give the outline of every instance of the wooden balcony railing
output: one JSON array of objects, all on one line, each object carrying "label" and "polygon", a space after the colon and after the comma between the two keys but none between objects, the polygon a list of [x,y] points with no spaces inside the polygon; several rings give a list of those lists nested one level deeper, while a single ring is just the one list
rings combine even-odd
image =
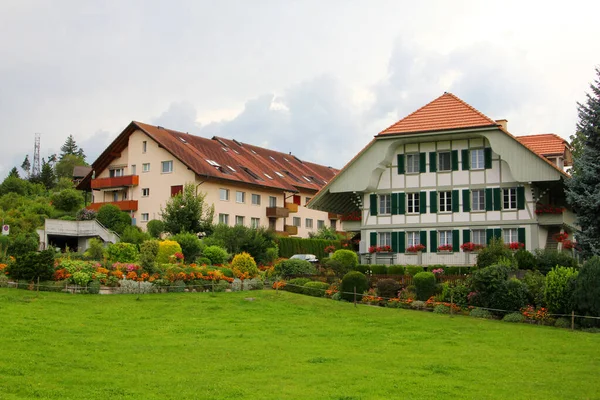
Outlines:
[{"label": "wooden balcony railing", "polygon": [[289,212],[290,212],[287,208],[283,207],[267,207],[266,210],[266,216],[272,218],[285,218],[289,216]]},{"label": "wooden balcony railing", "polygon": [[127,175],[125,176],[93,179],[91,182],[91,189],[101,189],[118,187],[127,186],[137,186],[139,183],[139,175]]},{"label": "wooden balcony railing", "polygon": [[111,204],[116,206],[123,211],[138,211],[138,200],[125,200],[123,201],[109,202],[97,203],[93,203],[89,204],[86,208],[91,210],[98,211],[99,208],[107,204]]},{"label": "wooden balcony railing", "polygon": [[293,225],[285,225],[284,227],[284,231],[290,235],[297,235],[298,233],[298,227]]},{"label": "wooden balcony railing", "polygon": [[286,202],[284,207],[288,209],[290,213],[294,213],[298,212],[298,205],[293,203],[288,203]]}]

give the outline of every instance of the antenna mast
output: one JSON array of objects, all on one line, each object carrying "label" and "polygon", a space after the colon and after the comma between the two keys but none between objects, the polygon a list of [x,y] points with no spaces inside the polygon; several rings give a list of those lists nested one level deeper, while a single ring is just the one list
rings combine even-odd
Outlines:
[{"label": "antenna mast", "polygon": [[39,133],[35,133],[35,137],[34,152],[32,170],[32,176],[35,177],[39,176],[41,172],[40,159],[40,138],[41,134]]}]

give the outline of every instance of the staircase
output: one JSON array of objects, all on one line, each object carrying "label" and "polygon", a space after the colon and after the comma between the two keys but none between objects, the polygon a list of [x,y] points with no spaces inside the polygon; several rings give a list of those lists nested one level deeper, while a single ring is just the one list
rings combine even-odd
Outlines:
[{"label": "staircase", "polygon": [[548,234],[545,248],[549,250],[557,250],[558,248],[558,243],[555,239],[554,236],[562,231],[560,227],[550,227],[548,231]]}]

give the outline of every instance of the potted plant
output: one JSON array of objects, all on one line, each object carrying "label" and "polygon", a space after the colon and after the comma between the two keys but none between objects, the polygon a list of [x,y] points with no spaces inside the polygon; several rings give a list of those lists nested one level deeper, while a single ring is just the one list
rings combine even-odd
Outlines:
[{"label": "potted plant", "polygon": [[438,246],[438,252],[449,252],[453,251],[453,246],[449,244],[444,244],[446,245],[442,245]]},{"label": "potted plant", "polygon": [[417,245],[410,246],[405,250],[409,253],[418,253],[425,249],[425,246],[421,244],[415,244]]}]

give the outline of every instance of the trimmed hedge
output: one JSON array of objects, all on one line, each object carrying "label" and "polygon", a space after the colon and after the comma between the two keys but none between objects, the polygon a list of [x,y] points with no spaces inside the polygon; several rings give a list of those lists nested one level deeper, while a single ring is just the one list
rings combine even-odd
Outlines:
[{"label": "trimmed hedge", "polygon": [[312,281],[306,283],[303,288],[303,293],[310,296],[317,297],[324,297],[326,289],[329,289],[329,284],[324,282]]},{"label": "trimmed hedge", "polygon": [[312,281],[308,278],[294,278],[287,282],[283,289],[284,290],[295,293],[303,293],[304,291],[304,285],[309,282]]},{"label": "trimmed hedge", "polygon": [[418,300],[425,301],[435,294],[436,286],[436,279],[433,273],[429,272],[418,272],[413,278],[416,289],[416,296]]},{"label": "trimmed hedge", "polygon": [[359,301],[362,299],[362,293],[369,289],[369,283],[365,275],[360,272],[356,271],[351,271],[344,276],[342,280],[341,289],[342,294],[341,295],[344,300],[350,301],[354,301],[354,288],[356,288],[356,300]]},{"label": "trimmed hedge", "polygon": [[374,265],[370,265],[372,274],[381,275],[385,275],[388,273],[388,269],[387,265],[381,264],[372,264]]},{"label": "trimmed hedge", "polygon": [[320,260],[321,260],[327,257],[327,253],[323,250],[328,246],[332,245],[337,249],[341,249],[341,241],[337,240],[312,239],[298,238],[291,238],[281,237],[276,240],[279,248],[279,256],[285,258],[289,258],[293,255],[298,254],[313,254]]},{"label": "trimmed hedge", "polygon": [[390,275],[404,275],[406,270],[404,266],[402,265],[390,265],[387,269],[387,273]]}]

